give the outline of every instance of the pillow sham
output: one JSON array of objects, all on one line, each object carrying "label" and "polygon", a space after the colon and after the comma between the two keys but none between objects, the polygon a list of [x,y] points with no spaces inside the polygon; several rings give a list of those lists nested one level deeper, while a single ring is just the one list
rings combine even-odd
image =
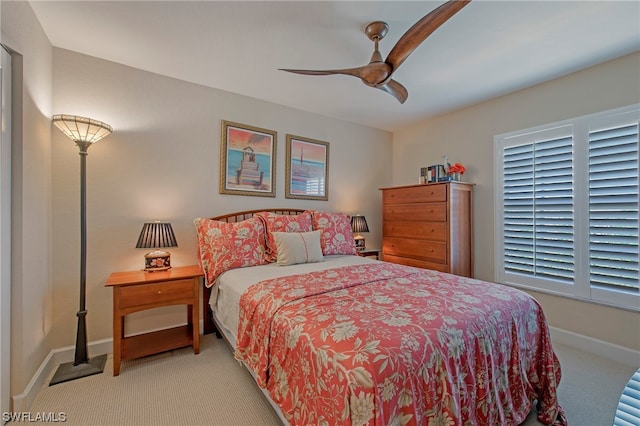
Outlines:
[{"label": "pillow sham", "polygon": [[197,233],[199,253],[199,262],[205,274],[205,285],[210,288],[218,276],[225,271],[236,268],[261,265],[268,263],[266,256],[264,243],[265,231],[263,222],[257,218],[250,218],[240,222],[225,222],[202,218],[195,218],[194,223]]},{"label": "pillow sham", "polygon": [[313,221],[313,230],[322,230],[321,239],[321,246],[323,255],[356,255],[356,250],[355,244],[349,216],[341,213],[331,213],[327,212],[313,211],[312,215]]},{"label": "pillow sham", "polygon": [[324,259],[321,248],[320,242],[321,230],[307,232],[272,232],[277,249],[277,264],[281,266],[287,266],[296,264],[318,262],[323,261]]},{"label": "pillow sham", "polygon": [[306,211],[298,215],[282,215],[271,212],[261,212],[257,213],[252,217],[257,217],[263,221],[266,229],[266,257],[269,262],[275,262],[277,259],[277,249],[273,234],[275,232],[308,232],[313,231],[312,217],[311,212]]}]

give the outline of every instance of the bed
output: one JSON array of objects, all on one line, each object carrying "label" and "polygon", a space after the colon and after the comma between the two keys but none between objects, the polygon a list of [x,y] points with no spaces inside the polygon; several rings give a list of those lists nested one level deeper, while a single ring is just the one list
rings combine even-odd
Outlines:
[{"label": "bed", "polygon": [[[525,293],[509,287],[468,278],[374,260],[356,255],[347,215],[294,209],[248,211],[196,221],[200,261],[206,274],[203,304],[205,333],[215,331],[226,339],[235,355],[253,377],[285,424],[412,424],[445,425],[470,424],[521,424],[535,405],[539,421],[545,424],[567,424],[556,395],[562,373],[550,341],[548,326],[540,305]],[[294,246],[307,257],[293,262],[284,254]],[[290,247],[282,241],[294,241]]]}]

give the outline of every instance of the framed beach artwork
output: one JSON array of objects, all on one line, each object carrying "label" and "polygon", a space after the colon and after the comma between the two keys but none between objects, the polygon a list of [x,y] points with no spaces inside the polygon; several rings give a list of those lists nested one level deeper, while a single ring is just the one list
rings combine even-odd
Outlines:
[{"label": "framed beach artwork", "polygon": [[307,138],[286,134],[286,169],[285,198],[319,200],[328,200],[329,147],[330,143]]},{"label": "framed beach artwork", "polygon": [[275,197],[275,169],[277,133],[270,130],[222,120],[220,180],[220,194],[226,194]]}]

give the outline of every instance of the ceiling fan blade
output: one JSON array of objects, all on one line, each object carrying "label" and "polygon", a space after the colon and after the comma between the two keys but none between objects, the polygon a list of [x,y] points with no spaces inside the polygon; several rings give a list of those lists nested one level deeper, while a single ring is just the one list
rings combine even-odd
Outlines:
[{"label": "ceiling fan blade", "polygon": [[405,102],[408,96],[408,92],[406,88],[401,84],[395,80],[391,79],[386,84],[382,85],[376,86],[377,88],[386,92],[393,96],[402,104]]},{"label": "ceiling fan blade", "polygon": [[391,66],[384,62],[374,62],[360,67],[344,69],[326,70],[307,70],[281,69],[279,70],[306,75],[336,75],[336,74],[353,76],[361,79],[366,84],[374,86],[386,81],[390,77],[392,70]]},{"label": "ceiling fan blade", "polygon": [[392,66],[394,72],[404,61],[427,37],[465,6],[472,0],[450,0],[432,11],[417,22],[400,38],[387,57],[385,62]]},{"label": "ceiling fan blade", "polygon": [[347,75],[354,76],[359,78],[363,78],[366,67],[361,67],[345,69],[325,70],[310,70],[288,69],[279,69],[279,70],[297,74],[308,75]]}]

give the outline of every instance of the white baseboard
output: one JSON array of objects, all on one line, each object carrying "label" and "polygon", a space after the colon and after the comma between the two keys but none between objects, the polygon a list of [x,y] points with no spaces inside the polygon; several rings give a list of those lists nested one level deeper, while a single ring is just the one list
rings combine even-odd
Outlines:
[{"label": "white baseboard", "polygon": [[[50,379],[59,365],[64,363],[74,361],[75,346],[69,346],[63,348],[55,349],[50,352],[34,375],[24,391],[20,394],[12,396],[13,412],[26,412],[34,401],[39,391]],[[88,346],[89,357],[91,358],[98,355],[112,352],[112,339],[106,339],[89,343]]]},{"label": "white baseboard", "polygon": [[608,342],[550,326],[550,332],[552,340],[560,343],[565,344],[607,359],[637,368],[640,368],[640,352],[635,350]]},{"label": "white baseboard", "polygon": [[[23,392],[20,394],[12,396],[12,408],[13,412],[27,412],[34,401],[39,391],[50,379],[59,365],[64,363],[73,361],[75,352],[75,346],[70,346],[62,348],[55,349],[50,352],[40,366]],[[88,343],[88,348],[89,358],[103,354],[112,354],[113,343],[113,339],[111,338]],[[204,321],[200,320],[200,332],[202,333]]]}]

